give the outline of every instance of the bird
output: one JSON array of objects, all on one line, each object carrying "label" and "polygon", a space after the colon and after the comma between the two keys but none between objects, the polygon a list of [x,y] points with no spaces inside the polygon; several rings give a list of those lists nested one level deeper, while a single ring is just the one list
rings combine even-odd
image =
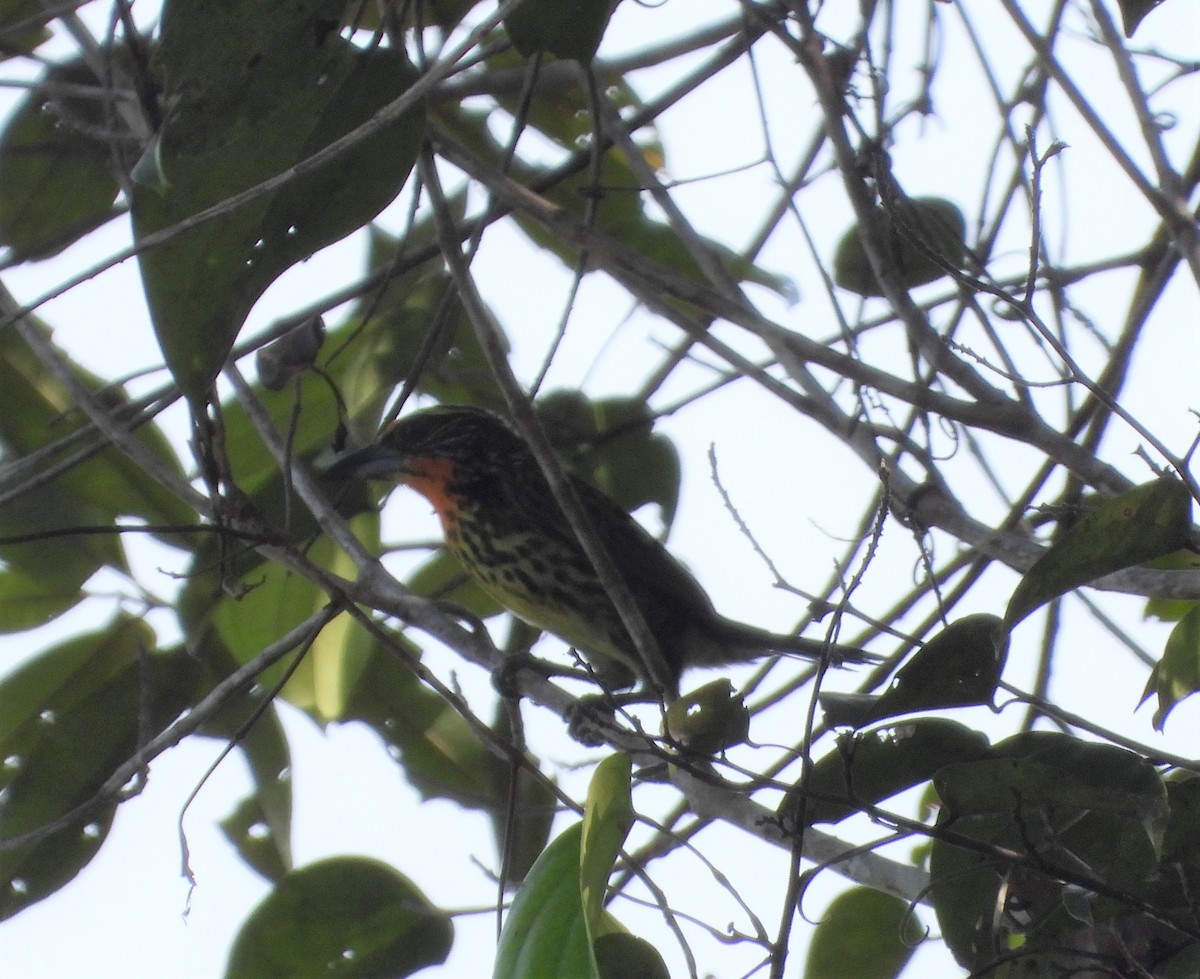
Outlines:
[{"label": "bird", "polygon": [[379,479],[408,486],[425,497],[439,517],[446,546],[484,590],[520,619],[563,640],[581,654],[604,689],[621,690],[641,682],[665,684],[664,698],[677,698],[682,673],[688,667],[723,667],[779,652],[834,663],[877,661],[862,650],[798,636],[778,634],[719,615],[703,586],[663,544],[601,490],[575,475],[567,477],[593,528],[637,606],[654,641],[655,668],[648,670],[616,607],[554,495],[538,461],[525,439],[498,415],[474,406],[440,405],[405,415],[384,428],[374,442],[334,461],[325,474],[333,479]]}]

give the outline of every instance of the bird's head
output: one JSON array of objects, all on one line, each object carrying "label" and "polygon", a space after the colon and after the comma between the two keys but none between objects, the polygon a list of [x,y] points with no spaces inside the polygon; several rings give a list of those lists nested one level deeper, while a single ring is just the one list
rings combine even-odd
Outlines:
[{"label": "bird's head", "polygon": [[420,480],[435,479],[444,483],[470,481],[529,453],[525,444],[505,422],[485,410],[468,406],[445,405],[422,410],[397,420],[382,431],[375,443],[341,457],[330,466],[325,475],[340,479],[392,479],[416,486]]}]

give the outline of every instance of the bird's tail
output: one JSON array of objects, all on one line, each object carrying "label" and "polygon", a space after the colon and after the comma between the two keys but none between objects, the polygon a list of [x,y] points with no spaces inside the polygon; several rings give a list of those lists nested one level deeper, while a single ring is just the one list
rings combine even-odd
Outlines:
[{"label": "bird's tail", "polygon": [[[808,659],[817,660],[827,657],[834,666],[852,663],[880,663],[884,658],[858,648],[795,635],[778,634],[719,616],[714,626],[712,637],[723,649],[723,655],[718,652],[710,666],[737,661],[748,661],[773,653],[798,655]],[[697,661],[696,665],[705,665]]]}]

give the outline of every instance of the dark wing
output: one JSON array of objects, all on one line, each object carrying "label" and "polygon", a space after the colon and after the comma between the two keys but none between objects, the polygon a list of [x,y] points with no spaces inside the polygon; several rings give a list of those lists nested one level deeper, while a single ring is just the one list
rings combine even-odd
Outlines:
[{"label": "dark wing", "polygon": [[[693,615],[716,615],[708,596],[697,580],[662,544],[612,499],[582,479],[571,475],[570,481],[584,508],[592,517],[598,533],[604,541],[630,589],[649,618],[657,618],[664,612],[675,616],[682,609]],[[506,485],[520,485],[528,490],[520,499],[508,501],[510,505],[523,511],[526,519],[547,532],[551,532],[568,546],[577,550],[582,561],[587,561],[586,555],[544,478],[506,481]]]}]

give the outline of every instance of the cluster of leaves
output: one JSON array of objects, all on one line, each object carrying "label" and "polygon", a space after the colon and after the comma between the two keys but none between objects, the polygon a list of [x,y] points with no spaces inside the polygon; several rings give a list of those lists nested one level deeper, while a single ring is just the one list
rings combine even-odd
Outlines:
[{"label": "cluster of leaves", "polygon": [[[45,651],[0,684],[3,854],[0,917],[10,917],[66,884],[101,847],[119,802],[113,776],[163,731],[172,742],[190,732],[235,742],[250,764],[256,788],[225,821],[223,829],[248,863],[278,885],[246,925],[230,959],[229,975],[300,974],[315,963],[342,962],[359,974],[407,974],[446,956],[451,923],[395,870],[360,860],[338,859],[294,870],[290,859],[290,753],[266,691],[272,690],[322,723],[364,721],[386,741],[421,794],[488,811],[503,836],[514,771],[491,752],[463,718],[395,661],[397,644],[415,659],[420,650],[390,635],[387,644],[344,616],[319,634],[292,663],[256,671],[257,687],[199,713],[200,723],[176,734],[180,712],[203,703],[277,639],[306,621],[329,600],[319,585],[218,534],[202,533],[194,506],[172,489],[185,484],[181,464],[146,413],[138,419],[138,438],[175,486],[147,479],[134,462],[103,444],[76,405],[79,394],[40,360],[20,332],[4,331],[2,368],[8,396],[2,435],[4,455],[33,466],[82,444],[87,460],[3,505],[3,626],[9,632],[44,624],[87,598],[89,580],[101,568],[129,574],[117,524],[132,517],[163,543],[191,552],[185,585],[174,603],[185,641],[165,649],[141,619],[123,613],[98,630]],[[99,131],[124,125],[104,98],[111,79],[82,59],[51,67],[19,107],[0,141],[0,238],[16,260],[44,260],[118,214],[118,193],[125,191],[155,329],[176,387],[201,409],[252,304],[282,271],[370,221],[404,186],[422,143],[425,108],[420,98],[322,167],[312,158],[405,96],[418,77],[401,49],[352,45],[339,35],[340,1],[309,0],[283,18],[272,3],[246,4],[220,11],[180,0],[167,4],[148,57],[164,118],[123,180]],[[388,394],[406,378],[419,377],[419,391],[441,400],[499,407],[502,398],[437,254],[429,220],[399,241],[373,228],[368,270],[383,284],[313,347],[346,351],[321,368],[252,388],[301,464],[328,450],[341,418],[362,439],[377,429]],[[644,405],[618,399],[594,404],[564,392],[540,405],[565,457],[631,508],[653,501],[669,520],[677,503],[679,468],[671,443],[651,433]],[[244,407],[231,401],[220,409],[226,458],[244,504],[265,536],[307,546],[307,560],[334,571],[351,570],[305,508],[293,505],[290,486],[264,451]],[[516,793],[525,843],[510,854],[509,874],[518,880],[546,844],[556,801],[544,784],[524,776]],[[442,553],[411,576],[415,592],[452,599],[482,617],[501,610]],[[377,522],[363,489],[339,487],[341,510],[364,545],[378,547]],[[72,366],[74,382],[118,418],[147,411],[105,391],[100,380]],[[545,11],[510,26],[526,51],[558,50],[562,28],[531,38]],[[574,110],[561,109],[545,117],[548,133],[566,145],[577,136]],[[486,143],[485,118],[453,110],[457,128]],[[127,47],[114,47],[111,69],[120,75],[142,69]],[[647,221],[638,209],[620,217],[630,227]],[[47,328],[29,325],[49,345]]]},{"label": "cluster of leaves", "polygon": [[[293,482],[345,434],[362,441],[377,429],[394,390],[406,384],[431,399],[501,408],[505,392],[440,248],[442,215],[413,220],[403,240],[371,227],[366,282],[340,325],[325,331],[306,310],[271,332],[280,346],[259,351],[283,366],[219,406],[211,402],[250,308],[284,270],[368,223],[401,194],[434,133],[492,164],[506,157],[484,111],[433,98],[437,76],[416,68],[400,45],[361,44],[346,28],[403,32],[415,26],[336,0],[221,5],[168,0],[156,36],[112,45],[102,66],[84,57],[47,68],[0,136],[0,240],[14,262],[48,259],[128,208],[154,326],[173,384],[136,404],[65,359],[32,316],[0,332],[0,378],[3,382],[0,627],[12,633],[51,621],[83,602],[97,571],[130,575],[120,534],[130,525],[189,556],[183,587],[173,600],[183,641],[164,646],[140,616],[121,611],[105,626],[48,649],[0,682],[0,919],[18,913],[66,884],[100,849],[120,803],[152,756],[191,734],[236,742],[255,785],[223,825],[246,862],[275,884],[235,942],[228,975],[408,975],[447,956],[452,922],[396,869],[349,857],[293,867],[289,749],[272,704],[277,695],[323,724],[361,722],[379,734],[419,792],[489,814],[513,881],[526,880],[507,918],[496,975],[665,976],[661,958],[603,908],[609,878],[633,821],[629,756],[617,753],[598,768],[582,820],[547,845],[559,797],[514,736],[505,711],[481,730],[420,672],[418,647],[343,609],[334,583],[356,569]],[[858,814],[894,821],[881,807],[899,792],[926,784],[938,815],[912,830],[928,835],[929,892],[945,940],[964,967],[981,970],[1010,957],[1034,975],[1130,956],[1184,976],[1200,948],[1190,897],[1200,874],[1197,780],[1132,751],[1036,731],[997,742],[930,712],[994,703],[1013,627],[1035,610],[1090,581],[1150,561],[1190,561],[1190,495],[1182,482],[1165,477],[1092,507],[1024,575],[1003,616],[967,616],[936,632],[879,694],[823,698],[829,723],[852,729],[792,787],[776,818],[790,839]],[[593,128],[594,91],[576,78],[531,105],[503,88],[492,105],[529,125],[569,161],[560,173],[516,156],[505,172],[565,214],[688,282],[706,281],[693,246],[644,206],[640,168],[664,155],[658,142],[574,154]],[[655,503],[669,527],[679,498],[680,462],[641,398],[590,399],[558,391],[536,405],[565,463],[631,509]],[[944,198],[899,198],[868,211],[838,247],[833,280],[866,298],[952,276],[968,257],[962,211]],[[591,63],[616,4],[610,0],[526,0],[488,34],[486,71],[505,72],[548,57]],[[896,975],[906,962],[906,900],[864,888],[840,898],[812,950],[808,975]],[[1196,662],[1200,607],[1157,602],[1152,610],[1179,623],[1146,691],[1158,698],[1157,723],[1200,685]],[[219,441],[223,498],[198,494],[152,416],[178,394],[188,399],[203,438]],[[745,734],[743,703],[725,686],[688,702],[673,733],[691,749],[681,764],[736,744]],[[502,610],[438,551],[406,580],[414,595],[448,601],[483,619]],[[368,551],[381,546],[373,498],[363,489],[317,484]],[[734,277],[786,295],[790,284],[714,241],[699,242]],[[571,269],[587,248],[522,212],[514,223]],[[46,36],[40,5],[16,4],[3,23],[23,27],[11,50],[34,50]],[[452,30],[476,4],[451,0],[423,5],[424,24]],[[94,422],[98,411],[132,434],[135,452],[117,450]],[[607,78],[607,96],[619,111],[642,107],[624,78]],[[284,466],[267,451],[266,433],[286,433]],[[444,202],[465,240],[466,199]],[[895,273],[885,285],[872,254],[879,244]],[[598,212],[589,204],[597,185],[616,192]],[[1129,32],[1150,6],[1124,5]],[[114,87],[140,93],[141,104],[109,97]],[[168,604],[137,591],[143,610]]]}]

